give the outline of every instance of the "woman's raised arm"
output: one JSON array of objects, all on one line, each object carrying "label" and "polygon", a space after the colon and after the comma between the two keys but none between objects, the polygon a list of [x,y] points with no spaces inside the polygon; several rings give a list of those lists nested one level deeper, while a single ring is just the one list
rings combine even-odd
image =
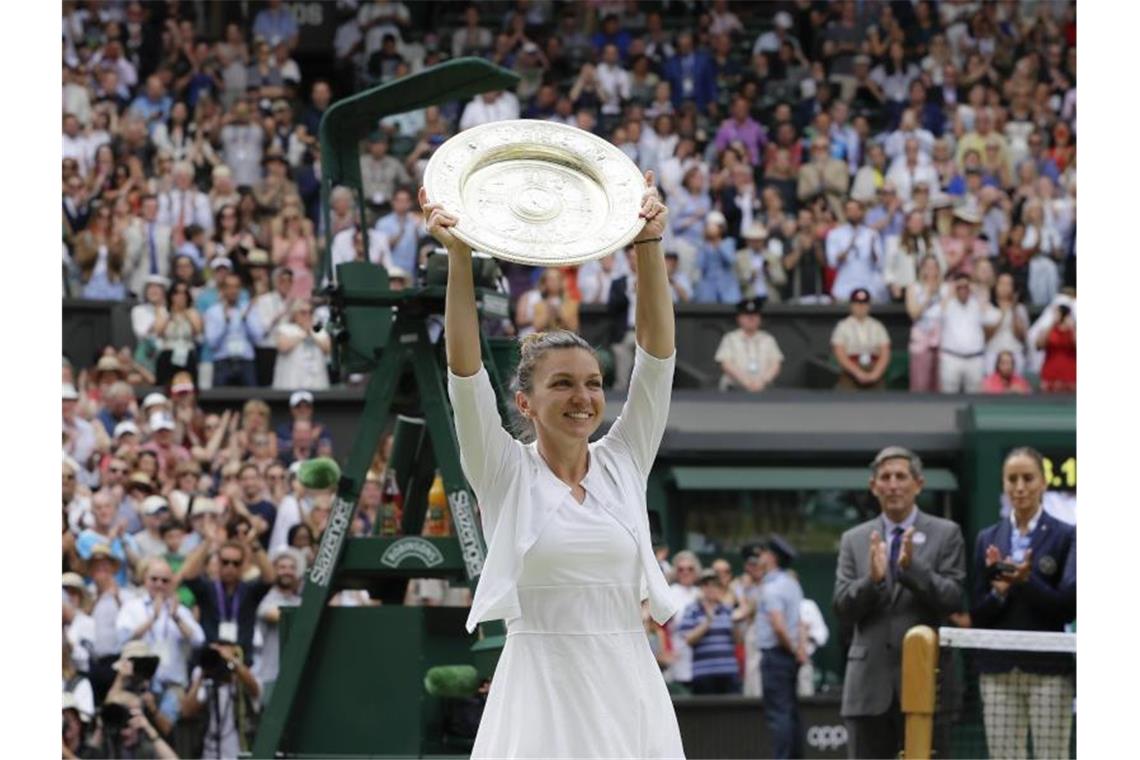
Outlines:
[{"label": "woman's raised arm", "polygon": [[634,241],[638,280],[635,321],[636,339],[641,348],[656,358],[665,359],[674,354],[675,334],[673,303],[665,264],[662,237],[668,221],[668,210],[661,201],[655,183],[654,171],[650,170],[645,173],[646,189],[639,215],[647,220],[645,226]]},{"label": "woman's raised arm", "polygon": [[428,232],[444,246],[448,253],[449,264],[445,306],[445,338],[448,366],[456,376],[469,377],[476,374],[482,366],[479,324],[474,290],[471,249],[467,244],[452,235],[448,229],[458,223],[458,218],[445,210],[438,204],[430,203],[425,188],[421,187],[419,191],[419,201],[426,219]]}]

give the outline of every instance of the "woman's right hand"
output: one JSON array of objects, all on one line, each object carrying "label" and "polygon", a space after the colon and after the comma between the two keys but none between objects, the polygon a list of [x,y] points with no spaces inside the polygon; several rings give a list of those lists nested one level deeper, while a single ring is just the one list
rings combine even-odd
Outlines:
[{"label": "woman's right hand", "polygon": [[470,247],[451,233],[448,228],[458,223],[458,217],[443,209],[442,204],[429,203],[426,188],[421,186],[419,190],[419,200],[426,222],[428,232],[442,245],[450,252],[470,254]]}]

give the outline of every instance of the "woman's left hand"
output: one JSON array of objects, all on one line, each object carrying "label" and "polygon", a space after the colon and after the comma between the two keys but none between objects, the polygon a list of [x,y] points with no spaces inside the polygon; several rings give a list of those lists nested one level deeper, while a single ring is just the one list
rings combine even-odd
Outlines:
[{"label": "woman's left hand", "polygon": [[646,219],[646,224],[635,240],[641,240],[658,237],[662,237],[667,223],[668,209],[661,200],[656,185],[654,172],[650,170],[645,173],[646,190],[642,198],[642,202],[638,217]]}]

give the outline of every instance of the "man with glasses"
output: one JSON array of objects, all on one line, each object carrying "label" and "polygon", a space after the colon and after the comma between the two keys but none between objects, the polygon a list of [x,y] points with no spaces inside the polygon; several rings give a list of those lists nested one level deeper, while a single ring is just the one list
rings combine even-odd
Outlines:
[{"label": "man with glasses", "polygon": [[142,641],[159,657],[159,663],[149,686],[157,700],[157,711],[172,726],[177,719],[184,690],[187,684],[188,660],[193,650],[205,644],[205,634],[189,609],[181,605],[177,595],[174,574],[163,557],[153,557],[144,561],[141,570],[145,594],[141,597],[125,602],[117,615],[115,624],[120,646],[132,641]]},{"label": "man with glasses", "polygon": [[[235,641],[240,646],[242,659],[249,666],[252,662],[254,630],[258,605],[276,581],[276,573],[254,531],[247,532],[245,540],[221,540],[222,532],[216,524],[205,524],[205,540],[191,552],[183,565],[181,573],[186,585],[194,594],[199,603],[201,624],[208,642]],[[212,581],[200,577],[209,557],[217,554],[219,567],[218,580]],[[242,581],[243,572],[250,555],[262,574],[256,581]]]}]

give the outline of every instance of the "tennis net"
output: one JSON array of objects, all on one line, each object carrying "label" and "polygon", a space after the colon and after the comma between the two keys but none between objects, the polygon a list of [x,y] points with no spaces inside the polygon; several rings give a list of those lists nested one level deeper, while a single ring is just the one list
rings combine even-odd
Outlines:
[{"label": "tennis net", "polygon": [[937,688],[937,712],[935,749],[943,748],[942,756],[961,758],[1075,758],[1076,714],[1075,676],[1076,672],[1076,633],[951,628],[944,627],[939,630],[939,664]]}]

